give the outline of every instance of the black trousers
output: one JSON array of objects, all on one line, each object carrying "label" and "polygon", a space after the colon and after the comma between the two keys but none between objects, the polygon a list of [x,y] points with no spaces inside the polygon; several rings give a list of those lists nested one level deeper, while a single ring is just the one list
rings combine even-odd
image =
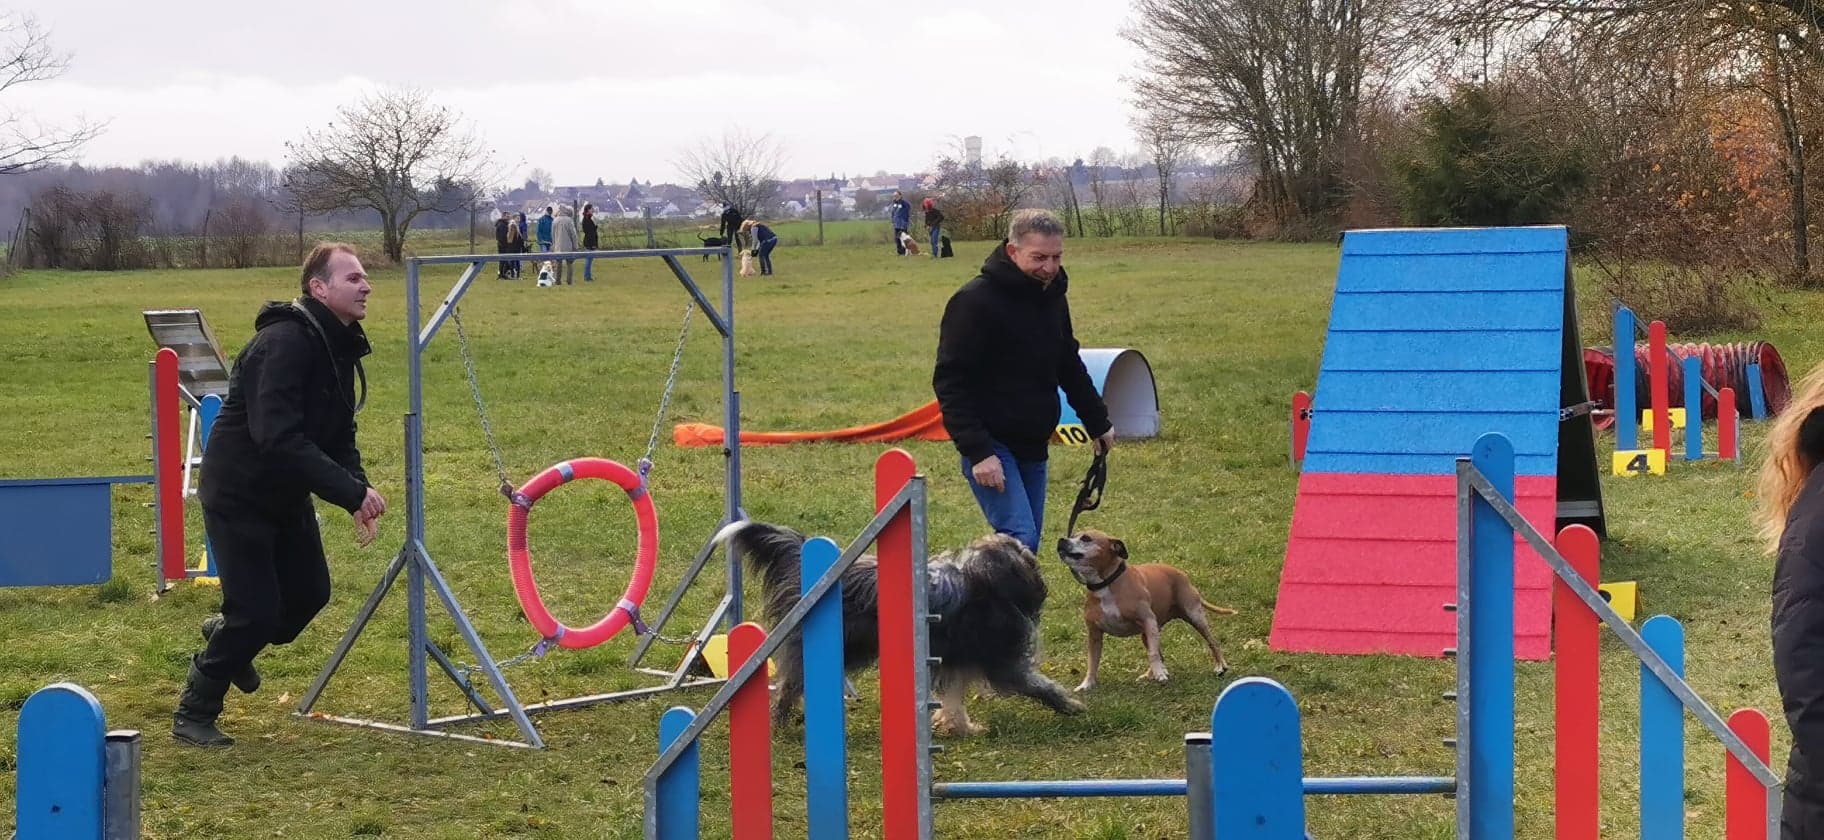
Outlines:
[{"label": "black trousers", "polygon": [[330,576],[313,507],[308,503],[280,514],[250,506],[203,507],[204,522],[221,584],[224,625],[213,635],[197,665],[207,677],[229,680],[269,645],[282,645],[295,640],[330,599]]},{"label": "black trousers", "polygon": [[1824,781],[1802,751],[1796,746],[1790,751],[1781,817],[1781,840],[1824,840]]},{"label": "black trousers", "polygon": [[895,227],[893,230],[893,238],[896,249],[897,255],[904,255],[906,251],[901,235],[907,233],[907,229]]}]

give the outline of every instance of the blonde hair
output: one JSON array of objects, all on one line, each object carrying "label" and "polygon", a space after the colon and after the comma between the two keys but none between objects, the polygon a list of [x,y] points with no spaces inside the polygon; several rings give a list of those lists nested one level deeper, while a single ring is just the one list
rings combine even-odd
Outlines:
[{"label": "blonde hair", "polygon": [[[1805,441],[1804,428],[1814,412],[1824,407],[1824,363],[1809,372],[1795,387],[1795,396],[1771,425],[1765,444],[1767,454],[1759,475],[1757,489],[1759,528],[1769,554],[1777,551],[1790,511],[1812,470],[1817,467],[1820,459],[1819,440]],[[1814,425],[1810,433],[1816,438],[1820,429]]]}]

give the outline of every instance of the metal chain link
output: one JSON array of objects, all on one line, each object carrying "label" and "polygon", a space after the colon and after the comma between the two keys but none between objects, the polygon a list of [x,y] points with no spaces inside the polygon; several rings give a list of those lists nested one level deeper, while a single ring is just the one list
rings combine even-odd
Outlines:
[{"label": "metal chain link", "polygon": [[457,333],[460,353],[487,444],[500,481],[500,492],[510,497],[515,489],[504,467],[501,451],[497,443],[486,411],[485,402],[480,390],[475,367],[470,352],[459,308],[454,306],[450,309]]},{"label": "metal chain link", "polygon": [[642,460],[642,465],[649,469],[653,455],[656,451],[660,433],[676,383],[695,310],[695,302],[694,297],[687,305],[673,358],[659,406],[649,438],[648,446]]}]

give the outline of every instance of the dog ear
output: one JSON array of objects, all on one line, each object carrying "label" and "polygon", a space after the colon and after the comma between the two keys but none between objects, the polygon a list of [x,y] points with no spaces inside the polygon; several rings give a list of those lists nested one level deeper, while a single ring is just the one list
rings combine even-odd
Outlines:
[{"label": "dog ear", "polygon": [[1129,555],[1127,550],[1123,541],[1117,539],[1111,541],[1111,546],[1116,556],[1122,559],[1128,559]]}]

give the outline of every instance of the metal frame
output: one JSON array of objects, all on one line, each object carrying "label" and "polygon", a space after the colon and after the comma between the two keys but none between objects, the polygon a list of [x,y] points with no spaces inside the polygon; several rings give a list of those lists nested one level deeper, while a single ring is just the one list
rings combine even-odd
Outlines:
[{"label": "metal frame", "polygon": [[[769,633],[765,642],[730,676],[684,730],[678,733],[647,771],[643,780],[643,836],[649,840],[658,840],[658,785],[661,776],[672,767],[727,707],[738,690],[757,675],[789,635],[796,630],[810,611],[834,588],[843,574],[874,544],[883,530],[903,512],[909,517],[912,546],[912,590],[915,655],[914,696],[920,710],[918,768],[921,790],[930,791],[932,776],[928,656],[927,506],[924,475],[918,474],[909,479]],[[931,796],[921,796],[919,838],[932,837]]]},{"label": "metal frame", "polygon": [[[723,682],[688,676],[707,639],[726,621],[729,628],[742,620],[742,576],[739,557],[731,551],[727,557],[726,595],[693,637],[681,665],[669,671],[637,667],[706,565],[715,545],[707,538],[696,559],[631,657],[630,668],[667,678],[657,686],[523,705],[509,686],[496,659],[481,640],[426,546],[423,371],[424,353],[487,264],[526,259],[524,254],[412,257],[405,263],[405,300],[408,347],[409,405],[404,421],[406,539],[402,547],[298,705],[298,716],[383,730],[499,745],[540,748],[545,744],[528,716],[542,712],[579,708]],[[405,572],[409,615],[411,717],[408,725],[312,713],[312,708],[401,573]],[[725,512],[717,527],[742,519],[739,429],[739,395],[735,388],[734,273],[729,247],[540,253],[539,260],[660,258],[722,336],[725,445]],[[427,635],[427,588],[441,601],[500,703],[500,709],[486,703],[473,683]],[[428,708],[428,673],[433,662],[481,712],[431,719]],[[420,317],[420,269],[436,265],[466,265],[466,269],[427,320]],[[681,263],[679,257],[721,255],[722,299],[719,312]],[[449,726],[512,718],[523,740],[486,738],[444,731]]]},{"label": "metal frame", "polygon": [[[1556,580],[1572,591],[1608,628],[1658,681],[1767,789],[1767,838],[1780,837],[1779,821],[1783,781],[1671,667],[1574,567],[1559,553],[1549,539],[1539,533],[1495,487],[1488,477],[1465,458],[1457,461],[1459,508],[1459,633],[1467,636],[1471,618],[1469,547],[1473,501],[1480,500],[1528,544],[1550,567]],[[1465,772],[1468,750],[1461,750],[1459,762],[1459,837],[1467,837],[1469,776]],[[1462,693],[1460,719],[1467,719],[1474,704],[1470,694]],[[1468,661],[1458,661],[1460,676],[1468,672]],[[1466,692],[1467,678],[1459,676],[1460,692]]]}]

